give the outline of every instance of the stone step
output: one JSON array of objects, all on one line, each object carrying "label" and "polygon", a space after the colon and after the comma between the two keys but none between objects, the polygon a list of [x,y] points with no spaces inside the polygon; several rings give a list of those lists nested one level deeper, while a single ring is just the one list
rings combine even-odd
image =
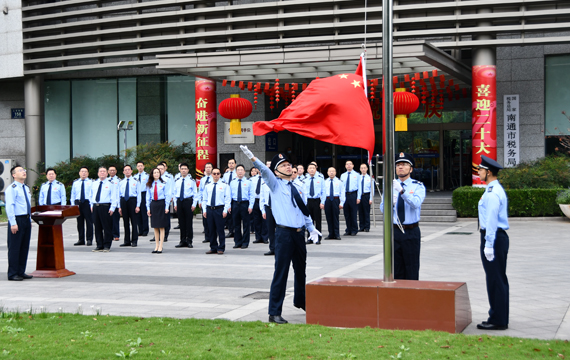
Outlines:
[{"label": "stone step", "polygon": [[422,205],[422,211],[425,210],[455,210],[451,204],[452,203],[446,204],[439,204],[427,203],[426,205],[425,201]]},{"label": "stone step", "polygon": [[456,211],[452,209],[453,210],[424,210],[422,206],[422,209],[420,215],[423,219],[424,216],[456,216]]},{"label": "stone step", "polygon": [[439,197],[429,197],[429,196],[425,198],[423,204],[451,204],[452,202],[452,198],[450,197],[441,198]]}]

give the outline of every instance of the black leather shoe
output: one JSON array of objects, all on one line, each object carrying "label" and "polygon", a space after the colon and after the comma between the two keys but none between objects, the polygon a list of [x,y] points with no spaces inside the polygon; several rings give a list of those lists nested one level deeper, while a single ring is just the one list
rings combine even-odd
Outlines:
[{"label": "black leather shoe", "polygon": [[274,251],[270,251],[263,254],[266,256],[274,256],[275,254],[275,252]]},{"label": "black leather shoe", "polygon": [[16,275],[15,276],[9,277],[8,278],[9,281],[23,281],[23,277]]},{"label": "black leather shoe", "polygon": [[148,232],[144,232],[141,236],[148,236]]},{"label": "black leather shoe", "polygon": [[189,247],[187,242],[180,242],[179,244],[174,247],[177,248]]},{"label": "black leather shoe", "polygon": [[326,240],[333,240],[336,238],[334,237],[329,236],[324,239]]},{"label": "black leather shoe", "polygon": [[211,241],[207,240],[203,240],[202,243],[208,243]]},{"label": "black leather shoe", "polygon": [[350,234],[352,236],[356,236],[357,234],[358,233],[354,232]]},{"label": "black leather shoe", "polygon": [[341,238],[339,235],[338,237],[334,238],[336,240],[341,240]]},{"label": "black leather shoe", "polygon": [[242,244],[241,249],[247,249],[248,247],[248,245],[243,246]]},{"label": "black leather shoe", "polygon": [[85,242],[84,242],[79,241],[73,244],[75,246],[80,246],[85,245]]},{"label": "black leather shoe", "polygon": [[226,238],[232,238],[236,235],[233,233],[228,233],[230,234],[226,235]]},{"label": "black leather shoe", "polygon": [[346,232],[342,235],[346,236],[350,236],[351,234],[348,232]]},{"label": "black leather shoe", "polygon": [[180,229],[180,226],[179,225],[173,228],[174,229]]},{"label": "black leather shoe", "polygon": [[305,306],[306,305],[302,305],[294,304],[294,307],[301,309],[304,311],[306,311]]},{"label": "black leather shoe", "polygon": [[217,254],[217,251],[209,250],[211,251],[207,251],[206,254]]},{"label": "black leather shoe", "polygon": [[317,245],[320,245],[321,243],[321,242],[319,239],[318,241],[314,243]]},{"label": "black leather shoe", "polygon": [[483,323],[477,325],[477,328],[483,330],[504,330],[508,329],[508,325],[503,326],[499,325],[492,324],[487,322],[483,322]]},{"label": "black leather shoe", "polygon": [[193,246],[190,242],[187,247],[189,248],[193,248]]},{"label": "black leather shoe", "polygon": [[234,247],[233,245],[233,249],[241,248],[241,246],[239,246],[235,245]]},{"label": "black leather shoe", "polygon": [[88,246],[92,246],[92,241],[88,241],[86,245]]},{"label": "black leather shoe", "polygon": [[155,254],[153,253],[158,253],[158,250],[153,250],[152,253]]},{"label": "black leather shoe", "polygon": [[269,242],[270,241],[266,240],[262,242],[265,244],[269,244]]},{"label": "black leather shoe", "polygon": [[34,276],[30,275],[24,273],[21,277],[26,280],[30,279],[34,278],[32,277]]},{"label": "black leather shoe", "polygon": [[155,242],[155,238],[153,237],[151,240],[150,238],[150,242]]},{"label": "black leather shoe", "polygon": [[275,315],[275,316],[270,315],[269,318],[269,322],[273,323],[282,324],[287,324],[288,322],[279,315]]},{"label": "black leather shoe", "polygon": [[308,240],[307,239],[306,244],[313,244],[313,241],[312,240]]},{"label": "black leather shoe", "polygon": [[131,243],[131,247],[137,247],[137,243]]},{"label": "black leather shoe", "polygon": [[253,244],[262,243],[263,243],[263,240],[256,240],[252,242]]},{"label": "black leather shoe", "polygon": [[369,229],[364,229],[364,232],[369,232]]},{"label": "black leather shoe", "polygon": [[119,245],[121,247],[131,246],[133,245],[129,243],[127,244],[128,243],[124,243]]}]

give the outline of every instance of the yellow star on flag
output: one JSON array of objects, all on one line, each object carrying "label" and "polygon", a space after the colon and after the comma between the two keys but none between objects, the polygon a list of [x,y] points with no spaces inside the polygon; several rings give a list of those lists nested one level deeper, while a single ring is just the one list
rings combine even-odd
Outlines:
[{"label": "yellow star on flag", "polygon": [[348,78],[348,75],[346,74],[342,74],[338,76],[341,78],[346,79]]},{"label": "yellow star on flag", "polygon": [[360,82],[361,81],[357,81],[355,80],[350,84],[354,85],[355,89],[357,87],[361,87]]}]

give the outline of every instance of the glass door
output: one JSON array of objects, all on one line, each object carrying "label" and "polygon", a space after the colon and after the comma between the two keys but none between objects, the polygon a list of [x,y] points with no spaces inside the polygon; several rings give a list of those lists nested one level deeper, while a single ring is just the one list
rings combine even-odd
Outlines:
[{"label": "glass door", "polygon": [[424,183],[425,186],[428,191],[440,191],[440,185],[440,131],[419,131],[395,132],[396,153],[405,152],[412,154],[415,160],[415,167],[411,177]]},{"label": "glass door", "polygon": [[458,187],[471,185],[471,130],[446,130],[444,133],[444,185],[446,190],[452,190]]}]

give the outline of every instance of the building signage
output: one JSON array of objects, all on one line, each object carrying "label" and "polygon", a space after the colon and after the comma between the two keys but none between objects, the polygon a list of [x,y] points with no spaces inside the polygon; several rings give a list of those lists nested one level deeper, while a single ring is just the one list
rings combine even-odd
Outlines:
[{"label": "building signage", "polygon": [[485,184],[479,177],[477,170],[478,166],[481,162],[481,156],[483,155],[495,160],[497,159],[496,122],[496,66],[492,65],[480,65],[472,67],[472,167],[472,186],[484,186]]},{"label": "building signage", "polygon": [[519,163],[520,159],[519,122],[519,95],[504,95],[504,167],[516,167]]},{"label": "building signage", "polygon": [[238,144],[251,143],[255,143],[255,138],[253,132],[253,122],[245,122],[241,121],[241,129],[242,133],[238,135],[229,135],[230,126],[230,122],[224,122],[224,144]]},{"label": "building signage", "polygon": [[265,135],[266,143],[266,151],[269,152],[277,152],[278,150],[278,134],[275,132],[270,132]]},{"label": "building signage", "polygon": [[24,119],[25,117],[25,109],[23,108],[12,108],[11,111],[11,119]]},{"label": "building signage", "polygon": [[216,82],[208,79],[196,78],[195,85],[195,104],[196,114],[195,118],[196,134],[196,173],[198,178],[202,177],[206,163],[211,163],[216,167],[217,159],[217,120],[216,97]]}]

